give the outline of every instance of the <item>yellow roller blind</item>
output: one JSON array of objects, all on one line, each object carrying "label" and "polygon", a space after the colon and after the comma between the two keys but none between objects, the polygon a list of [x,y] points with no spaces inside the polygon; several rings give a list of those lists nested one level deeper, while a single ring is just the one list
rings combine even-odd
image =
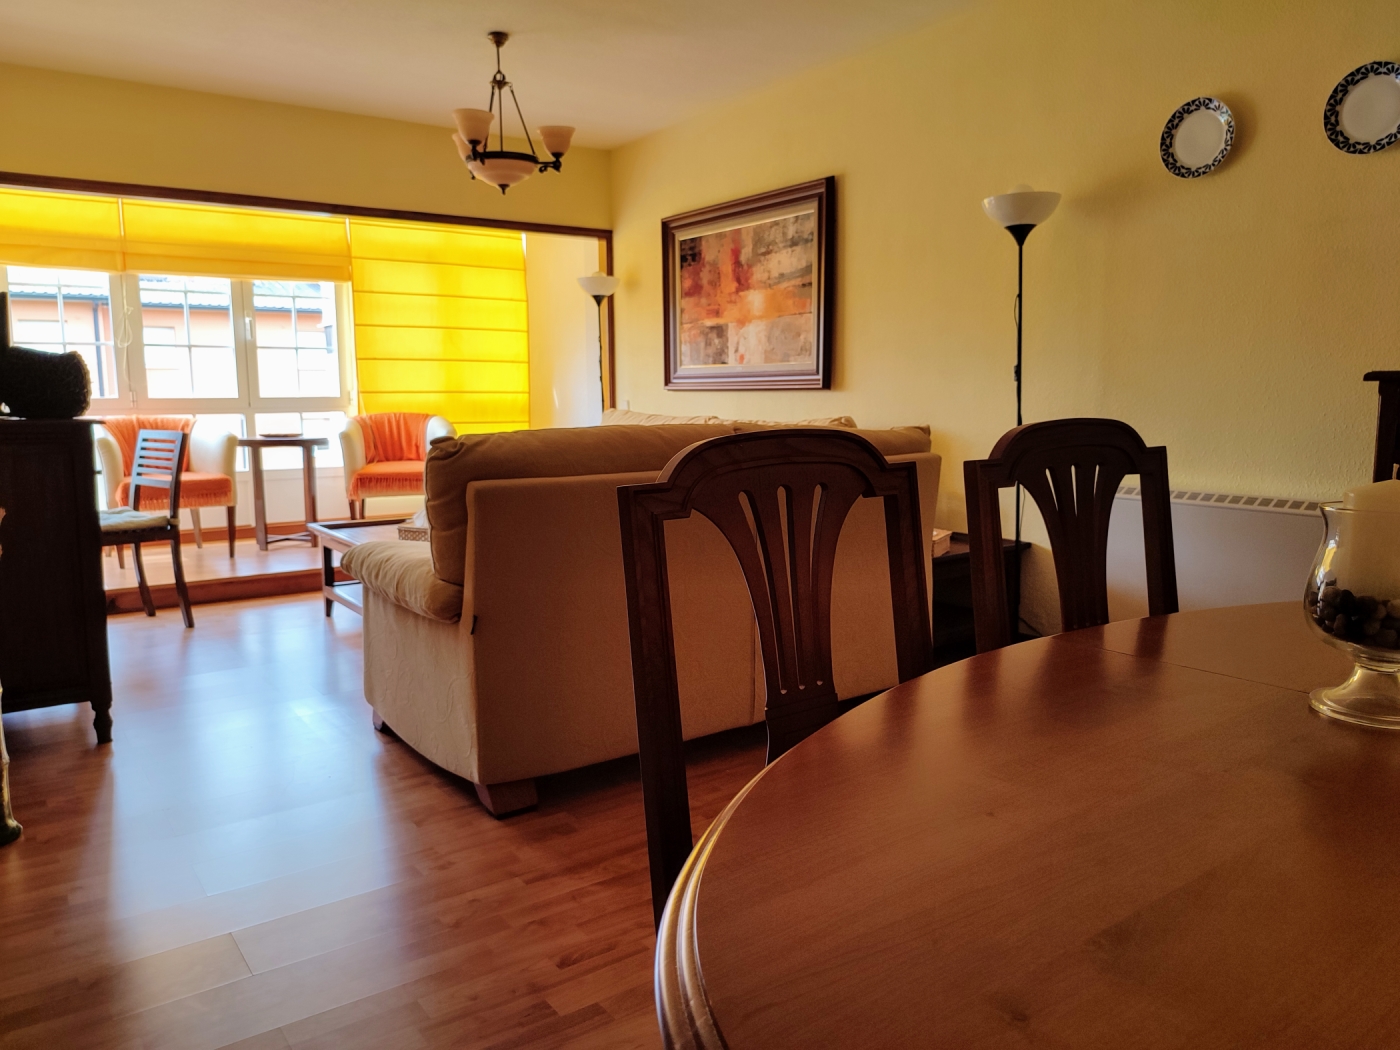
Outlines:
[{"label": "yellow roller blind", "polygon": [[125,269],[136,272],[245,278],[276,278],[346,281],[350,270],[345,218],[337,216],[273,211],[172,202],[123,199]]},{"label": "yellow roller blind", "polygon": [[22,265],[107,271],[122,270],[122,237],[120,201],[114,197],[67,194],[14,189],[0,191],[0,262]]},{"label": "yellow roller blind", "polygon": [[129,271],[181,275],[347,281],[351,275],[346,220],[339,216],[17,189],[0,189],[0,263],[120,272]]},{"label": "yellow roller blind", "polygon": [[523,242],[520,233],[353,218],[349,220],[359,411],[412,411],[443,415],[463,433],[521,429],[529,425],[528,340]]}]

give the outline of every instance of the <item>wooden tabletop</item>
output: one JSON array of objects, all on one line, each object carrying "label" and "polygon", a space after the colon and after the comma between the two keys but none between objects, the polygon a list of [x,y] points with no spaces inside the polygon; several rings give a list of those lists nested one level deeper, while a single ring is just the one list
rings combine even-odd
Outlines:
[{"label": "wooden tabletop", "polygon": [[874,1047],[1400,1047],[1400,736],[1330,722],[1310,712],[1307,691],[1343,680],[1350,661],[1308,633],[1300,602],[1176,614],[1027,642],[940,669],[869,701],[800,744],[757,777],[702,839],[672,899],[657,942],[657,994],[670,1045],[756,1050]]},{"label": "wooden tabletop", "polygon": [[308,528],[312,534],[317,536],[324,547],[342,552],[360,544],[371,541],[399,540],[397,526],[408,519],[396,518],[384,520],[347,520],[310,523]]},{"label": "wooden tabletop", "polygon": [[290,447],[312,448],[321,449],[329,448],[329,439],[322,437],[290,436],[261,436],[238,439],[238,446],[253,448]]}]

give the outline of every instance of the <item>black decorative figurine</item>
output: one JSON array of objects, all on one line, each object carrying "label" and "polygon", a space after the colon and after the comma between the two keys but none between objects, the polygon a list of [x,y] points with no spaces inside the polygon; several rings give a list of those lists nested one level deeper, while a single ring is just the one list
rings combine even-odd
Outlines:
[{"label": "black decorative figurine", "polygon": [[54,353],[9,345],[8,303],[6,294],[0,292],[0,401],[10,416],[34,419],[69,419],[85,414],[90,404],[90,379],[85,360],[76,352]]}]

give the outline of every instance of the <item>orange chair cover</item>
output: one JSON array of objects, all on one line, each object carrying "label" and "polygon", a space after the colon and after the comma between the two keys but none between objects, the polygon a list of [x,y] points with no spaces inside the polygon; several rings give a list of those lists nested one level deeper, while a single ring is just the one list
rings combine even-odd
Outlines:
[{"label": "orange chair cover", "polygon": [[426,456],[426,429],[430,414],[395,412],[353,416],[360,428],[365,447],[366,463],[351,479],[348,496],[352,500],[378,496],[414,495],[423,493],[423,475]]},{"label": "orange chair cover", "polygon": [[[235,503],[233,479],[223,474],[181,471],[180,507],[228,506]],[[144,488],[141,493],[141,510],[163,510],[168,504],[167,490],[159,488]],[[126,478],[118,487],[116,498],[118,506],[128,505],[130,479]]]},{"label": "orange chair cover", "polygon": [[[101,417],[100,420],[116,441],[121,451],[123,475],[129,477],[132,469],[138,433],[141,429],[154,430],[175,430],[190,433],[194,423],[194,415],[121,415]],[[188,445],[183,469],[189,469]]]},{"label": "orange chair cover", "polygon": [[426,425],[431,416],[419,413],[390,412],[354,416],[354,421],[359,425],[364,441],[367,464],[396,461],[424,461],[426,457]]},{"label": "orange chair cover", "polygon": [[415,495],[424,493],[424,462],[408,460],[381,462],[368,464],[355,474],[351,482],[349,498],[354,499],[381,496]]}]

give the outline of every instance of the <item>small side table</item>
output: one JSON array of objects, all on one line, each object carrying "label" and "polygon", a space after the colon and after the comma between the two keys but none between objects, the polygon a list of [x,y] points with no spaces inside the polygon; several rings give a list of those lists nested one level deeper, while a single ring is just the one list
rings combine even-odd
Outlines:
[{"label": "small side table", "polygon": [[320,539],[323,552],[323,595],[326,617],[332,616],[333,603],[339,603],[354,612],[363,615],[363,606],[346,593],[345,588],[358,585],[350,582],[336,583],[333,551],[343,553],[362,543],[373,540],[398,540],[397,526],[408,518],[369,520],[349,520],[318,523],[309,526],[313,534]]},{"label": "small side table", "polygon": [[322,437],[285,436],[281,437],[240,438],[237,445],[250,449],[256,541],[260,550],[267,551],[271,543],[306,539],[314,547],[317,543],[317,537],[310,532],[269,537],[267,530],[266,504],[262,450],[266,448],[296,447],[302,449],[305,520],[309,524],[317,520],[314,450],[329,448],[329,439]]}]

